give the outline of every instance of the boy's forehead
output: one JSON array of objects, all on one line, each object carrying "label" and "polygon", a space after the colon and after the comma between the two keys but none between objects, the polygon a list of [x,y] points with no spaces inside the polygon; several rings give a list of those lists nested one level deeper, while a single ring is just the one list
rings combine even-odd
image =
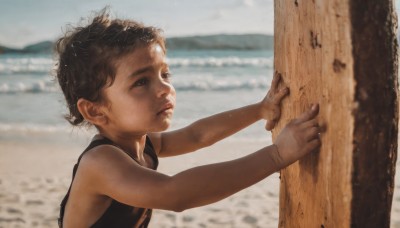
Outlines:
[{"label": "boy's forehead", "polygon": [[[136,54],[137,54],[139,58],[146,57],[155,57],[164,56],[164,52],[160,45],[156,43],[154,44],[144,45],[144,46],[136,48]],[[135,54],[134,52],[133,54]]]},{"label": "boy's forehead", "polygon": [[124,63],[131,64],[131,61],[134,61],[138,63],[143,62],[147,62],[151,59],[158,58],[164,58],[165,54],[163,48],[158,44],[149,44],[151,45],[147,45],[136,48],[124,55],[117,59],[116,64],[117,62],[117,66],[119,65],[123,65]]}]

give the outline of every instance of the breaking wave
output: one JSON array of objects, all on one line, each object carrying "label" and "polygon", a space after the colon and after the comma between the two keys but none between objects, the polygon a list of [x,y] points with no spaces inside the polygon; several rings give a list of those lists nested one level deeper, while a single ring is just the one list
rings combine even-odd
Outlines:
[{"label": "breaking wave", "polygon": [[[223,57],[223,58],[210,57],[202,58],[172,58],[166,59],[171,68],[192,67],[260,67],[273,68],[273,59],[264,57],[256,58]],[[0,59],[0,75],[9,74],[50,74],[55,68],[55,62],[53,59],[44,57],[26,57],[22,58],[8,58]]]},{"label": "breaking wave", "polygon": [[[202,80],[180,81],[173,81],[172,83],[176,90],[181,91],[222,91],[243,89],[244,90],[251,90],[259,88],[265,88],[269,86],[268,78],[260,78],[248,80],[244,78],[245,79],[214,79],[206,78]],[[6,83],[0,83],[0,94],[6,94],[29,93],[49,93],[60,92],[59,86],[54,82],[50,80],[40,80],[42,81],[28,82]]]}]

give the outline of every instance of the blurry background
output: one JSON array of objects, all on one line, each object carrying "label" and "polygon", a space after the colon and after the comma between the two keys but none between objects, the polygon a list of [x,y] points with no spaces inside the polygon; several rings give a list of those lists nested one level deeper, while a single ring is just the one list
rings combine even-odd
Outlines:
[{"label": "blurry background", "polygon": [[117,1],[103,0],[96,1],[92,0],[85,1],[73,0],[68,1],[54,0],[42,0],[38,1],[28,0],[1,0],[0,17],[0,25],[1,31],[0,44],[19,47],[36,42],[55,39],[61,34],[62,28],[65,24],[78,22],[81,17],[85,18],[90,15],[92,11],[100,9],[107,5],[111,6],[112,10],[117,17],[129,18],[141,21],[145,23],[163,28],[167,37],[175,36],[225,33],[254,33],[273,34],[273,0],[208,0],[204,1],[188,0],[121,0]]},{"label": "blurry background", "polygon": [[[180,127],[204,116],[261,100],[265,94],[272,76],[273,56],[273,1],[257,0],[208,1],[180,0],[166,1],[162,0],[150,1],[145,0],[105,1],[54,1],[50,0],[36,1],[2,0],[0,12],[0,106],[4,111],[0,112],[0,132],[14,133],[39,132],[47,132],[70,131],[71,129],[61,116],[67,111],[61,94],[51,75],[51,71],[55,62],[51,48],[54,41],[64,33],[67,24],[85,24],[86,18],[107,5],[111,6],[111,14],[117,17],[134,19],[150,25],[162,28],[167,39],[168,59],[173,75],[173,83],[178,91],[177,108],[172,128]],[[257,127],[245,137],[265,137],[263,127]],[[255,134],[255,129],[259,129],[259,134]],[[6,137],[1,133],[0,139]],[[204,37],[197,36],[211,35]]]}]

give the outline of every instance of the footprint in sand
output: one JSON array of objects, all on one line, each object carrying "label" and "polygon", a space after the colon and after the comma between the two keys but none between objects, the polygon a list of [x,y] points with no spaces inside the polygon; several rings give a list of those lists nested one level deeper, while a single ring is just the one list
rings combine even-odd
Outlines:
[{"label": "footprint in sand", "polygon": [[164,213],[165,217],[169,219],[170,221],[175,222],[176,220],[176,216],[174,214],[170,213],[165,213],[165,215]]},{"label": "footprint in sand", "polygon": [[43,205],[44,203],[44,202],[40,200],[27,200],[25,203],[25,204],[30,206],[31,204],[32,206]]},{"label": "footprint in sand", "polygon": [[8,196],[4,199],[3,203],[18,203],[20,200],[20,196],[18,195],[10,195]]},{"label": "footprint in sand", "polygon": [[224,210],[216,208],[207,208],[209,209],[205,209],[207,210],[214,213],[216,212],[220,212]]},{"label": "footprint in sand", "polygon": [[256,224],[258,221],[258,219],[252,216],[248,215],[244,216],[242,220],[244,220],[242,221],[248,224]]},{"label": "footprint in sand", "polygon": [[270,197],[274,198],[278,196],[275,192],[270,192],[269,190],[267,193],[268,197]]},{"label": "footprint in sand", "polygon": [[9,223],[13,222],[20,223],[25,223],[25,220],[24,220],[20,218],[6,218],[0,217],[0,222],[5,222]]},{"label": "footprint in sand", "polygon": [[7,213],[12,214],[22,214],[24,213],[20,210],[13,208],[9,207],[11,208],[7,208]]},{"label": "footprint in sand", "polygon": [[56,181],[56,179],[52,178],[45,178],[45,182],[48,184],[55,183]]},{"label": "footprint in sand", "polygon": [[248,207],[250,205],[245,201],[240,201],[234,206],[244,207]]},{"label": "footprint in sand", "polygon": [[194,217],[190,216],[183,216],[182,219],[182,221],[188,223],[194,221]]}]

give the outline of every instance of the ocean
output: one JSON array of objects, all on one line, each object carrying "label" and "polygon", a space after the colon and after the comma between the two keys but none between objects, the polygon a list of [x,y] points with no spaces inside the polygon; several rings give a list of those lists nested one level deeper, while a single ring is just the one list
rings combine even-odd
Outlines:
[{"label": "ocean", "polygon": [[[201,118],[224,111],[261,101],[268,91],[273,73],[273,52],[269,50],[252,51],[220,50],[169,50],[166,58],[172,73],[172,82],[177,92],[177,104],[172,124],[171,129],[177,129]],[[0,58],[0,140],[20,135],[39,134],[55,134],[59,132],[66,132],[77,131],[63,117],[67,110],[62,93],[55,80],[53,74],[55,59],[51,54],[2,54]],[[247,129],[233,136],[234,140],[262,140],[271,136],[264,129],[265,121],[260,121]]]}]

